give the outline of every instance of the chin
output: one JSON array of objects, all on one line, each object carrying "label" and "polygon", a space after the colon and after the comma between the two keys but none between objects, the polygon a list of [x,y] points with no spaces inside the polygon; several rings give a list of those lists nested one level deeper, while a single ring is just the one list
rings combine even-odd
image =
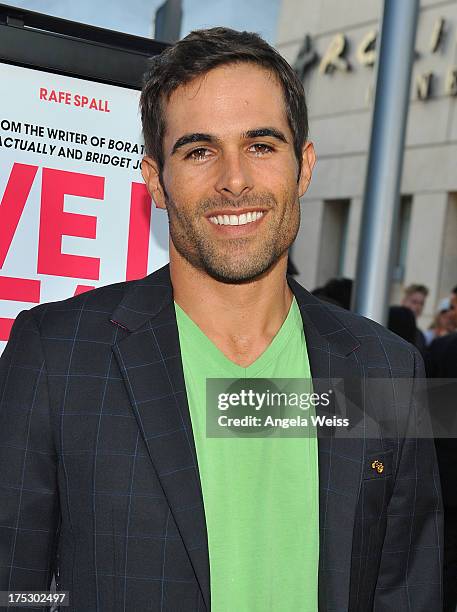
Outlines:
[{"label": "chin", "polygon": [[206,263],[203,264],[202,269],[216,280],[229,284],[238,284],[249,283],[259,279],[267,275],[268,273],[274,266],[278,260],[276,259],[262,266],[257,265],[250,269],[243,268],[241,269],[235,266],[229,268],[226,266],[217,266]]}]

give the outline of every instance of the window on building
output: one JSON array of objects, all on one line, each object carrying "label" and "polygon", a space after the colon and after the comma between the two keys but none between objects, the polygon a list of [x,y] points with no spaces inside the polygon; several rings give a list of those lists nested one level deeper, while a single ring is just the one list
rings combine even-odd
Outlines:
[{"label": "window on building", "polygon": [[445,226],[443,234],[442,252],[440,270],[439,288],[438,292],[439,296],[449,295],[450,291],[457,285],[457,193],[450,193],[447,206]]},{"label": "window on building", "polygon": [[412,195],[402,195],[400,201],[399,219],[394,234],[394,245],[393,243],[394,253],[393,281],[397,283],[402,283],[405,275],[405,271],[407,252],[411,220],[412,200]]},{"label": "window on building", "polygon": [[340,199],[336,200],[325,200],[321,228],[317,280],[318,285],[323,285],[331,278],[344,276],[345,272],[346,247],[347,241],[350,201],[349,199]]}]

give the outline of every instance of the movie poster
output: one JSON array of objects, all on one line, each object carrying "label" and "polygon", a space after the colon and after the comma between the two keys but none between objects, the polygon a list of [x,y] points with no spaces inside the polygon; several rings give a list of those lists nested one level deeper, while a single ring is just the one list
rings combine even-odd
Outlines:
[{"label": "movie poster", "polygon": [[61,300],[103,285],[143,277],[168,262],[168,221],[166,212],[154,206],[141,177],[140,164],[143,154],[140,119],[138,109],[140,91],[0,63],[0,76],[3,92],[0,109],[0,354],[4,349],[14,320],[18,313],[39,303]]}]

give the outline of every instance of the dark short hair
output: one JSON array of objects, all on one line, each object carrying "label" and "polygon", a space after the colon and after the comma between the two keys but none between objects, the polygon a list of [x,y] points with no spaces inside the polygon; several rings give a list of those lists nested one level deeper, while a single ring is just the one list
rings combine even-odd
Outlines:
[{"label": "dark short hair", "polygon": [[280,54],[257,34],[245,31],[241,32],[228,28],[217,27],[193,31],[184,38],[151,59],[151,65],[144,77],[144,82],[140,100],[140,107],[146,154],[155,159],[161,172],[164,164],[163,139],[165,131],[165,121],[163,104],[177,88],[221,65],[248,62],[259,65],[273,72],[282,86],[284,96],[287,119],[294,138],[294,150],[300,169],[303,146],[308,136],[308,120],[306,103],[303,85],[292,68]]},{"label": "dark short hair", "polygon": [[388,322],[387,327],[396,334],[412,344],[415,344],[416,336],[416,323],[414,314],[409,308],[401,306],[390,306],[388,313]]}]

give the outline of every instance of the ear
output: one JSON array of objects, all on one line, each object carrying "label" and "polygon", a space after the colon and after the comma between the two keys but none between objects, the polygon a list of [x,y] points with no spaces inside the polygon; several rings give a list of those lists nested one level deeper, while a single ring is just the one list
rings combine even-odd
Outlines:
[{"label": "ear", "polygon": [[141,163],[141,171],[143,179],[152,198],[157,208],[166,209],[166,200],[163,188],[160,179],[159,167],[155,160],[145,155]]},{"label": "ear", "polygon": [[299,182],[299,197],[302,197],[307,190],[311,180],[312,173],[316,160],[316,156],[314,147],[313,142],[307,141],[303,147],[302,152],[302,160],[300,177]]}]

